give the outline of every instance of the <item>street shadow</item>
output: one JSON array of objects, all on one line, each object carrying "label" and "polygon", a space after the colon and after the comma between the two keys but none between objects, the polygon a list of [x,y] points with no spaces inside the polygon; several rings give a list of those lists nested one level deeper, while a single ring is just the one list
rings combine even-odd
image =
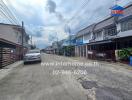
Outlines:
[{"label": "street shadow", "polygon": [[35,61],[31,62],[27,62],[23,64],[25,65],[32,65],[41,64],[41,62],[39,61]]}]

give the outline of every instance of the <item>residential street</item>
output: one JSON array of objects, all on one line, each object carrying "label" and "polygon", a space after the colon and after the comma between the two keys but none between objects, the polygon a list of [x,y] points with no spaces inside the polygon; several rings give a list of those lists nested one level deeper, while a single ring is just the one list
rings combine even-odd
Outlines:
[{"label": "residential street", "polygon": [[[28,64],[25,65],[21,67],[14,68],[14,70],[10,73],[12,74],[7,75],[4,79],[0,80],[0,100],[132,100],[132,70],[128,69],[125,67],[114,64],[116,65],[114,65],[106,63],[94,63],[88,60],[86,60],[75,58],[70,58],[61,56],[45,54],[42,54],[42,63],[51,63],[56,62],[54,63],[67,62],[71,63],[75,62],[92,63],[92,64],[86,67],[87,66],[54,66],[56,65],[51,66],[38,63]],[[58,73],[53,73],[57,70],[73,71],[80,70],[86,70],[87,74],[79,74],[71,73],[73,74],[62,73],[56,74]]]}]

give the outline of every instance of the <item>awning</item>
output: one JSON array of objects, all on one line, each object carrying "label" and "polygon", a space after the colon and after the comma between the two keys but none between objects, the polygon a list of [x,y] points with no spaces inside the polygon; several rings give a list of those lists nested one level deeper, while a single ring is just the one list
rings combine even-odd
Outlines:
[{"label": "awning", "polygon": [[128,30],[130,31],[126,31],[118,33],[116,38],[119,38],[128,37],[132,36],[132,30]]},{"label": "awning", "polygon": [[90,43],[87,45],[94,45],[103,44],[112,43],[114,41],[110,40],[105,40],[103,41],[99,41]]}]

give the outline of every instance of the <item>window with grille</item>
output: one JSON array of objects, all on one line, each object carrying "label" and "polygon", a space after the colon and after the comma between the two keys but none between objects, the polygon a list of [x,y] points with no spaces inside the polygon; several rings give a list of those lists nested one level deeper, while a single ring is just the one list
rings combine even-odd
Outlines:
[{"label": "window with grille", "polygon": [[130,19],[121,23],[121,29],[122,33],[124,31],[132,30],[132,19]]},{"label": "window with grille", "polygon": [[111,26],[113,27],[110,27],[106,29],[105,30],[105,36],[111,36],[116,35],[117,31],[116,26]]}]

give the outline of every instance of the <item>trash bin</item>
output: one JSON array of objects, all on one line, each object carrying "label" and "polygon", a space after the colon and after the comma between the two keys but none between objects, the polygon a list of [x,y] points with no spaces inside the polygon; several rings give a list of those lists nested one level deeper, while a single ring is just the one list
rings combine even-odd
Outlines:
[{"label": "trash bin", "polygon": [[132,56],[130,56],[130,64],[132,67]]}]

